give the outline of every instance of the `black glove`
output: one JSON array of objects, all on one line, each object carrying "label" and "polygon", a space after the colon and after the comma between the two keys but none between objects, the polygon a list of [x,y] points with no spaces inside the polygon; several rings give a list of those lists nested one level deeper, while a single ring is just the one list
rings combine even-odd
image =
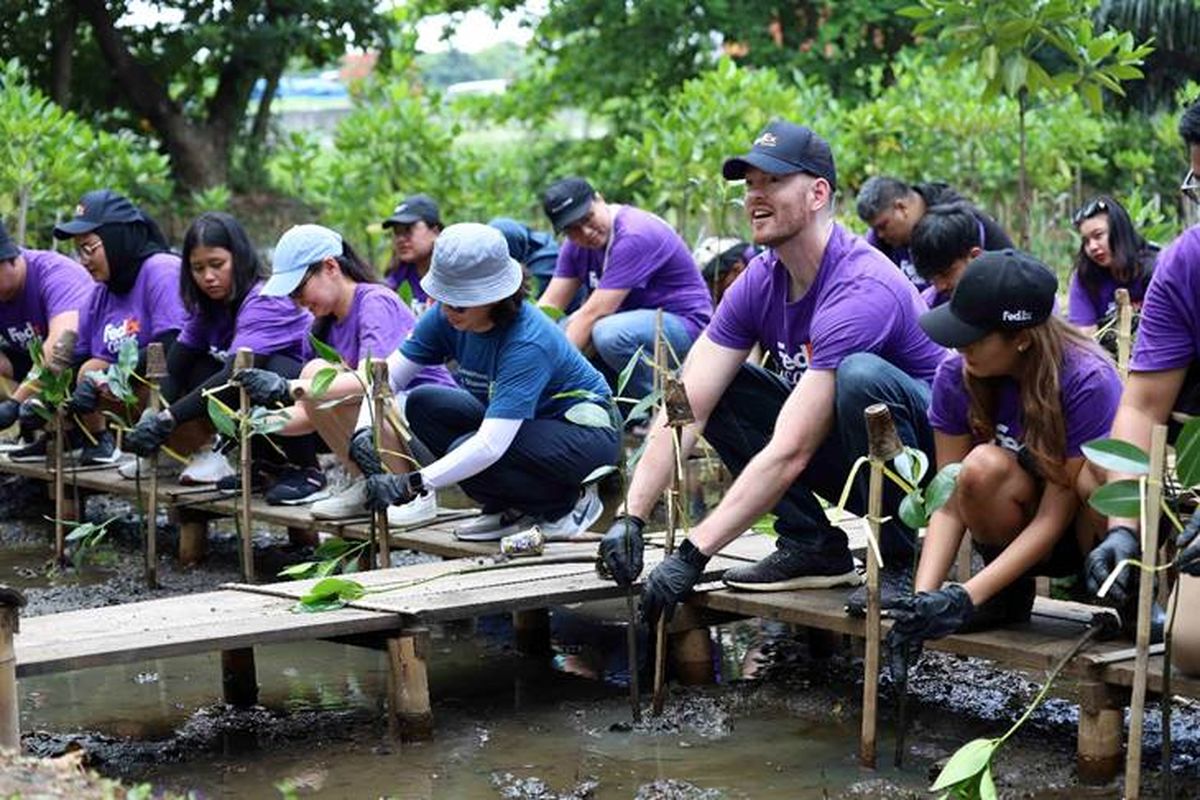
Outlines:
[{"label": "black glove", "polygon": [[243,387],[247,393],[252,404],[259,406],[288,405],[291,399],[289,383],[287,379],[276,373],[265,369],[249,368],[239,371],[233,378],[233,382]]},{"label": "black glove", "polygon": [[10,427],[19,420],[21,408],[21,403],[15,399],[7,398],[0,402],[0,430],[6,429]]},{"label": "black glove", "polygon": [[975,611],[975,607],[964,587],[959,584],[951,584],[941,589],[899,597],[887,608],[887,616],[895,622],[888,634],[889,648],[942,637],[959,630],[969,622]]},{"label": "black glove", "polygon": [[688,593],[700,578],[710,558],[693,545],[690,540],[685,539],[678,549],[663,560],[649,575],[643,586],[641,609],[642,622],[652,625],[656,624],[661,614],[668,622],[673,615],[675,606],[680,599]]},{"label": "black glove", "polygon": [[1200,539],[1197,535],[1200,530],[1200,510],[1196,510],[1191,517],[1184,529],[1177,538],[1176,542],[1178,550],[1175,562],[1179,570],[1187,575],[1200,576]]},{"label": "black glove", "polygon": [[403,474],[380,474],[372,475],[367,478],[365,491],[367,507],[374,512],[385,510],[391,505],[399,505],[409,502],[424,492],[420,472],[411,472]]},{"label": "black glove", "polygon": [[68,414],[88,414],[95,411],[99,404],[100,396],[100,388],[96,381],[86,378],[80,378],[77,383],[73,394],[66,402],[65,409]]},{"label": "black glove", "polygon": [[384,472],[380,457],[374,445],[372,431],[368,428],[360,428],[352,434],[349,445],[349,458],[362,472],[364,476],[380,475]]},{"label": "black glove", "polygon": [[631,515],[618,515],[599,544],[599,559],[604,571],[620,586],[630,586],[642,572],[644,546],[642,534],[646,523],[641,518]]},{"label": "black glove", "polygon": [[[1127,526],[1122,525],[1111,528],[1105,537],[1087,556],[1084,569],[1087,588],[1093,595],[1097,594],[1111,573],[1122,560],[1139,557],[1141,551],[1139,538],[1134,530]],[[1134,595],[1134,588],[1137,584],[1137,569],[1127,565],[1113,583],[1103,601],[1104,604],[1120,608]]]},{"label": "black glove", "polygon": [[134,428],[127,432],[123,440],[123,446],[137,456],[151,456],[163,445],[175,427],[175,420],[169,413],[165,412],[154,414],[147,411],[142,417]]},{"label": "black glove", "polygon": [[40,430],[46,426],[52,413],[43,401],[38,398],[31,398],[21,403],[18,416],[21,429],[29,432]]}]

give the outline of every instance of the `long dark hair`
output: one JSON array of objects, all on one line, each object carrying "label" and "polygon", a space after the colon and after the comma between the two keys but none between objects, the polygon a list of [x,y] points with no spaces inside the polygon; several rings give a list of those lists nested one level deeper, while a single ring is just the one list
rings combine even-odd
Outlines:
[{"label": "long dark hair", "polygon": [[492,304],[489,310],[490,320],[498,327],[505,327],[513,321],[521,310],[528,294],[527,281],[523,280],[518,289],[511,295]]},{"label": "long dark hair", "polygon": [[[233,216],[222,212],[205,212],[195,219],[185,233],[182,250],[183,267],[180,274],[180,293],[184,306],[191,313],[211,319],[227,308],[238,309],[249,291],[258,280],[268,277],[270,273],[255,251],[244,229]],[[191,274],[190,257],[193,250],[201,246],[223,248],[231,253],[233,280],[230,297],[224,301],[214,301],[201,290]]]},{"label": "long dark hair", "polygon": [[[1108,221],[1108,245],[1111,255],[1111,267],[1107,270],[1118,283],[1128,285],[1136,283],[1152,271],[1157,252],[1135,228],[1127,211],[1111,196],[1099,195],[1079,210],[1073,220],[1077,231],[1084,221],[1100,214],[1106,214]],[[1081,242],[1073,267],[1092,300],[1098,299],[1101,282],[1106,269],[1093,261],[1086,253],[1085,243]]]},{"label": "long dark hair", "polygon": [[[342,247],[342,253],[334,258],[337,263],[342,274],[356,283],[380,283],[380,280],[371,266],[361,258],[349,243],[343,240]],[[327,341],[329,331],[336,319],[331,313],[315,320],[312,330],[314,336],[322,341]],[[315,270],[320,268],[322,262],[317,262],[308,266],[305,279]]]}]

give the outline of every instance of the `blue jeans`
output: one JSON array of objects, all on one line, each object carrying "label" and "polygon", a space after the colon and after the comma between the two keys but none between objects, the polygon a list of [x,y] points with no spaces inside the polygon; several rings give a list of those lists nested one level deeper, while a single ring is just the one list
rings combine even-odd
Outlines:
[{"label": "blue jeans", "polygon": [[[655,347],[655,320],[657,311],[653,309],[638,309],[613,314],[598,320],[592,330],[592,342],[605,368],[606,378],[618,375],[625,367],[640,346],[647,357],[653,358]],[[663,333],[677,359],[672,359],[669,349],[667,356],[670,367],[675,368],[681,363],[694,341],[682,319],[671,313],[663,312]],[[651,392],[653,385],[653,371],[639,360],[621,394],[625,398],[640,399]]]},{"label": "blue jeans", "polygon": [[[856,354],[843,360],[836,373],[835,425],[799,477],[786,492],[773,510],[777,517],[775,528],[782,544],[835,556],[848,548],[845,532],[831,524],[816,495],[836,503],[854,460],[868,453],[864,409],[880,401],[888,406],[900,438],[907,445],[922,449],[934,463],[933,433],[926,416],[931,394],[929,385],[910,376],[874,354]],[[736,477],[772,437],[777,418],[792,389],[777,375],[754,365],[743,364],[715,408],[703,434]],[[885,481],[883,515],[893,517],[881,528],[881,548],[888,568],[909,564],[915,551],[914,533],[898,520],[897,513],[903,494],[889,481]],[[868,471],[862,469],[851,490],[847,507],[856,514],[865,515],[868,492]]]},{"label": "blue jeans", "polygon": [[[588,427],[557,419],[524,420],[513,441],[500,459],[483,471],[458,483],[464,492],[482,505],[485,513],[494,513],[510,508],[554,520],[569,512],[578,500],[583,479],[598,467],[616,464],[619,456],[619,438],[616,428]],[[412,432],[438,459],[460,445],[478,430],[484,419],[485,405],[464,389],[433,385],[413,388],[407,395],[405,410]]]}]

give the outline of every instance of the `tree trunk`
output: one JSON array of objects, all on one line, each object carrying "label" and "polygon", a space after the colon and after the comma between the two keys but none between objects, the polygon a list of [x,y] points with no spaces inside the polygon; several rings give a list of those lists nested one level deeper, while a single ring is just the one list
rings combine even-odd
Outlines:
[{"label": "tree trunk", "polygon": [[77,36],[78,14],[76,8],[68,3],[61,8],[62,19],[54,26],[51,34],[52,39],[50,94],[52,101],[65,108],[69,107],[70,101],[73,59]]},{"label": "tree trunk", "polygon": [[282,64],[272,69],[267,78],[265,88],[256,112],[251,131],[249,144],[252,149],[259,150],[265,142],[269,128],[271,108],[274,97],[278,89],[282,72]]}]

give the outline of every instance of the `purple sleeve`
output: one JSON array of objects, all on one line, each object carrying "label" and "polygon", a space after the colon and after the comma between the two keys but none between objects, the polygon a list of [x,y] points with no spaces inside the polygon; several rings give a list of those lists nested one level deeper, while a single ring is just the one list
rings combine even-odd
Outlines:
[{"label": "purple sleeve", "polygon": [[1068,296],[1068,321],[1074,325],[1081,326],[1097,324],[1099,316],[1086,287],[1082,283],[1077,272],[1072,272],[1069,285]]},{"label": "purple sleeve", "polygon": [[78,263],[53,252],[50,269],[46,270],[41,283],[46,310],[47,323],[59,314],[70,311],[79,311],[81,315],[87,311],[95,284],[89,274]]},{"label": "purple sleeve", "polygon": [[385,358],[399,347],[415,323],[415,319],[412,313],[393,292],[372,292],[364,295],[359,312],[359,362],[369,357],[378,359]]},{"label": "purple sleeve", "polygon": [[860,279],[839,284],[837,294],[819,307],[813,319],[810,336],[812,351],[810,368],[829,370],[836,369],[844,358],[862,352],[883,353],[891,336],[899,310],[899,301],[888,286],[868,278]]},{"label": "purple sleeve", "polygon": [[577,246],[573,242],[567,241],[563,245],[559,252],[556,262],[553,277],[574,278],[586,284],[587,264],[587,251]]},{"label": "purple sleeve", "polygon": [[1082,455],[1081,446],[1086,442],[1108,436],[1120,401],[1122,385],[1115,369],[1104,357],[1088,352],[1081,364],[1065,379],[1062,389],[1066,444],[1065,455],[1068,459]]},{"label": "purple sleeve", "polygon": [[307,332],[311,325],[311,314],[296,306],[289,298],[264,296],[256,291],[245,299],[237,313],[234,333],[229,349],[233,353],[242,348],[249,348],[257,354],[268,354],[283,353],[299,357],[302,351],[302,343],[307,337]]},{"label": "purple sleeve", "polygon": [[154,256],[143,265],[143,269],[150,269],[145,290],[143,308],[150,322],[150,340],[158,339],[168,331],[182,329],[187,319],[180,295],[179,287],[181,264],[179,257],[172,254]]},{"label": "purple sleeve", "polygon": [[970,435],[970,428],[968,414],[969,402],[962,381],[962,357],[956,353],[948,356],[939,364],[933,383],[931,403],[927,414],[931,426],[935,431],[948,435]]},{"label": "purple sleeve", "polygon": [[208,350],[209,343],[203,332],[204,325],[202,317],[198,315],[189,315],[177,339],[180,344],[195,350]]},{"label": "purple sleeve", "polygon": [[738,350],[749,350],[760,342],[759,326],[755,309],[761,309],[765,303],[769,288],[768,273],[761,263],[754,263],[743,272],[727,290],[719,303],[705,332],[710,340],[721,346]]},{"label": "purple sleeve", "polygon": [[663,266],[664,254],[668,251],[658,230],[641,230],[626,233],[614,239],[599,285],[601,289],[627,290],[645,288],[658,270]]},{"label": "purple sleeve", "polygon": [[1143,303],[1130,366],[1132,371],[1157,371],[1187,367],[1197,356],[1197,344],[1200,340],[1196,326],[1200,321],[1200,304],[1193,284],[1191,264],[1200,263],[1200,226],[1194,226],[1183,234],[1159,258]]}]

